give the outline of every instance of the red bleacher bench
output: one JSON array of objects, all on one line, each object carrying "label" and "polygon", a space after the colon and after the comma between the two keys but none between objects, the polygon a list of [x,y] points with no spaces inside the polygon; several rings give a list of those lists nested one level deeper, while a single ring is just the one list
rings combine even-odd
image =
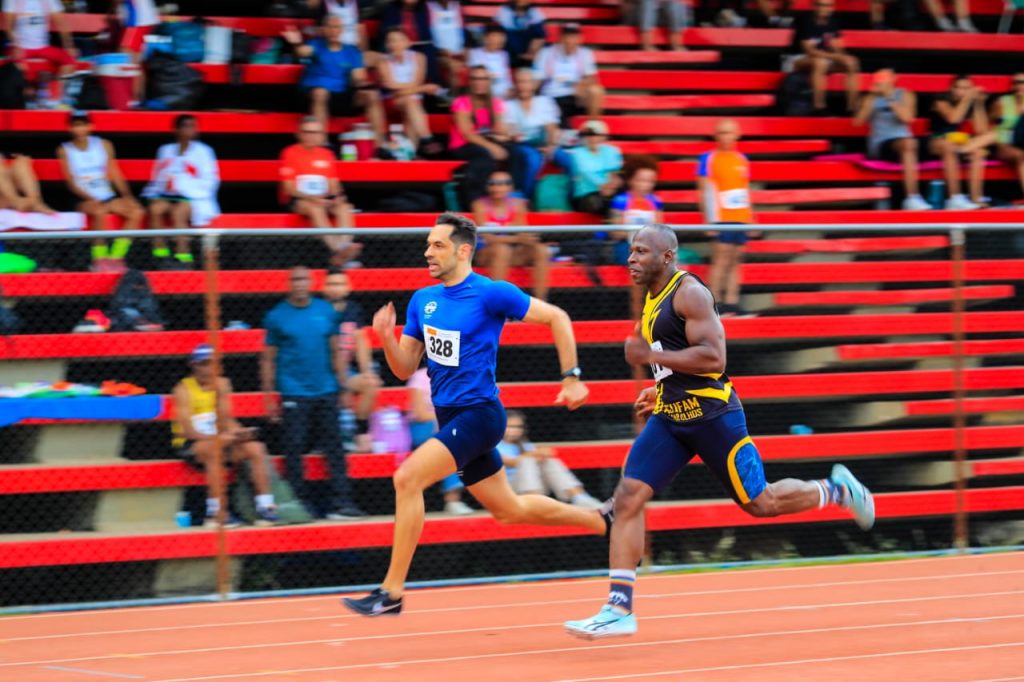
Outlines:
[{"label": "red bleacher bench", "polygon": [[[710,141],[666,141],[618,140],[614,142],[623,154],[650,154],[662,156],[697,156],[715,148],[715,143]],[[743,140],[739,147],[746,156],[794,154],[807,154],[823,152],[831,149],[831,143],[827,140]]]},{"label": "red bleacher bench", "polygon": [[[905,359],[931,357],[948,357],[955,352],[955,344],[950,341],[935,341],[933,342],[915,342],[884,344],[845,344],[834,347],[838,359],[847,362]],[[996,340],[968,340],[964,342],[963,353],[971,356],[1024,354],[1024,339],[998,339]]]},{"label": "red bleacher bench", "polygon": [[773,106],[776,98],[772,95],[754,95],[750,94],[728,95],[715,95],[660,95],[645,96],[637,95],[609,95],[605,97],[604,108],[608,111],[656,111],[702,109],[719,109],[762,108]]},{"label": "red bleacher bench", "polygon": [[[867,306],[917,305],[926,303],[949,302],[954,299],[955,290],[951,288],[930,289],[849,291],[783,292],[769,294],[772,305],[777,307],[794,306]],[[963,287],[962,295],[965,300],[989,300],[997,298],[1011,298],[1015,293],[1015,288],[1011,285],[992,285]]]},{"label": "red bleacher bench", "polygon": [[[874,201],[891,197],[890,187],[873,187],[834,188],[759,190],[751,190],[751,201],[756,205],[797,205],[827,203]],[[658,192],[658,196],[666,205],[696,205],[698,201],[698,194],[696,190],[668,190]]]}]

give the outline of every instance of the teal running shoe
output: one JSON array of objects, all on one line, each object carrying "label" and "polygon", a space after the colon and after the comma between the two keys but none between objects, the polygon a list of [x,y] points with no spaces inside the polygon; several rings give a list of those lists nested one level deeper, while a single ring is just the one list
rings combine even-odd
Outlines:
[{"label": "teal running shoe", "polygon": [[846,506],[853,514],[856,523],[864,531],[870,530],[873,526],[875,521],[875,511],[873,497],[870,491],[851,473],[847,467],[841,464],[835,464],[832,470],[830,479],[835,485],[843,487],[847,490],[848,497]]},{"label": "teal running shoe", "polygon": [[624,615],[607,603],[596,616],[585,620],[571,621],[566,621],[564,627],[569,634],[587,640],[634,635],[637,631],[637,625],[635,617],[632,613]]}]

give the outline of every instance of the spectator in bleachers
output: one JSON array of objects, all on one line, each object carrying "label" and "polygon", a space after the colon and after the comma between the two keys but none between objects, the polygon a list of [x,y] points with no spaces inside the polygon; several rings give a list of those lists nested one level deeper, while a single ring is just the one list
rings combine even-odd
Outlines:
[{"label": "spectator in bleachers", "polygon": [[834,0],[814,0],[814,12],[799,23],[794,33],[791,56],[785,62],[783,71],[794,70],[809,72],[813,95],[813,106],[817,115],[826,114],[827,75],[836,72],[846,73],[847,110],[852,112],[857,102],[858,88],[859,60],[846,52],[841,36],[840,24],[834,12]]},{"label": "spectator in bleachers", "polygon": [[892,69],[882,69],[874,74],[870,92],[864,95],[854,121],[855,125],[869,124],[868,141],[868,154],[870,158],[902,163],[906,197],[903,202],[903,210],[927,210],[931,207],[920,194],[918,176],[918,165],[919,161],[918,142],[910,128],[916,115],[916,97],[914,93],[895,86],[896,78]]},{"label": "spectator in bleachers", "polygon": [[365,52],[368,47],[365,30],[360,21],[360,9],[358,0],[307,0],[308,7],[322,18],[333,15],[340,18],[343,28],[341,40],[344,44],[354,46]]},{"label": "spectator in bleachers", "polygon": [[[92,123],[87,113],[75,112],[69,116],[69,130],[71,141],[61,144],[56,151],[67,187],[79,201],[76,210],[85,214],[92,229],[104,229],[105,216],[112,214],[124,218],[124,230],[134,230],[140,227],[145,216],[145,210],[135,198],[116,161],[114,147],[109,141],[92,135]],[[94,239],[91,250],[93,272],[125,272],[124,260],[132,242],[127,238],[116,238],[111,246],[103,239]]]},{"label": "spectator in bleachers", "polygon": [[17,154],[10,157],[9,164],[0,154],[0,209],[8,209],[18,211],[52,214],[56,212],[44,202],[41,194],[39,182],[32,165],[32,158]]},{"label": "spectator in bleachers", "polygon": [[620,174],[623,164],[623,157],[618,147],[608,143],[608,125],[600,120],[588,120],[581,126],[579,134],[584,144],[569,150],[567,154],[572,182],[572,203],[575,210],[602,215],[607,215],[613,198],[622,187],[622,179]]},{"label": "spectator in bleachers", "polygon": [[504,120],[505,106],[504,101],[492,95],[490,74],[484,66],[474,66],[470,68],[468,93],[456,99],[451,107],[454,123],[449,134],[449,148],[456,158],[467,162],[460,190],[463,205],[469,205],[478,198],[486,194],[485,190],[487,179],[497,168],[499,163],[509,160],[508,139]]},{"label": "spectator in bleachers", "polygon": [[954,13],[956,17],[955,25],[946,14],[941,0],[923,0],[926,8],[939,30],[947,32],[961,31],[974,33],[979,31],[971,21],[970,15],[969,0],[953,0]]},{"label": "spectator in bleachers", "polygon": [[385,41],[387,53],[379,63],[378,70],[381,85],[385,92],[385,101],[394,107],[404,118],[406,135],[416,148],[430,147],[431,153],[435,154],[440,150],[434,148],[436,144],[433,139],[423,101],[424,95],[432,96],[438,93],[440,86],[426,81],[426,58],[420,53],[411,49],[408,36],[398,26],[387,30]]},{"label": "spectator in bleachers", "polygon": [[[481,236],[477,249],[478,264],[488,270],[491,279],[505,281],[510,267],[532,266],[534,283],[533,296],[546,302],[548,294],[548,271],[549,255],[547,246],[536,233],[519,233],[512,235],[486,234]],[[474,201],[472,207],[475,222],[480,226],[498,227],[527,225],[527,203],[524,199],[512,196],[513,182],[510,174],[500,170],[491,174],[487,182],[487,196]]]},{"label": "spectator in bleachers", "polygon": [[[654,193],[658,177],[658,161],[651,155],[635,155],[627,157],[621,174],[625,185],[625,190],[614,197],[610,206],[610,223],[619,225],[642,226],[647,224],[663,222],[663,203]],[[614,244],[614,262],[624,266],[628,261],[630,231],[613,231],[610,235]]]},{"label": "spectator in bleachers", "polygon": [[[988,147],[996,141],[996,134],[990,128],[985,105],[986,96],[983,90],[974,84],[969,76],[962,74],[954,77],[950,91],[936,98],[931,111],[929,151],[943,161],[945,178],[948,186],[949,198],[946,202],[946,209],[967,210],[979,208],[986,201],[983,195],[984,166],[988,153]],[[962,193],[960,173],[961,160],[965,157],[969,160],[969,198]]]},{"label": "spectator in bleachers", "polygon": [[[151,229],[160,229],[168,225],[176,229],[206,226],[220,214],[217,196],[220,180],[217,158],[211,147],[200,141],[197,120],[193,114],[183,114],[176,117],[174,125],[176,141],[159,147],[154,166],[152,179],[141,195],[149,200],[148,210]],[[188,237],[177,237],[173,257],[164,237],[154,238],[153,256],[164,269],[193,269],[194,263]]]},{"label": "spectator in bleachers", "polygon": [[[708,22],[721,27],[743,27],[748,25],[748,14],[743,0],[705,0],[699,3],[699,10]],[[757,0],[758,9],[770,27],[790,27],[793,18],[789,15],[791,7],[791,0],[782,0],[778,9],[774,5],[772,0]]]},{"label": "spectator in bleachers", "polygon": [[685,49],[683,45],[683,32],[686,27],[686,9],[683,0],[640,0],[638,9],[639,13],[640,45],[641,50],[654,50],[654,31],[657,21],[659,12],[664,12],[667,24],[667,30],[671,48],[676,51],[681,51]]},{"label": "spectator in bleachers", "polygon": [[997,123],[996,127],[997,141],[996,153],[998,158],[1016,168],[1023,187],[1024,185],[1024,116],[1024,72],[1018,72],[1012,76],[1011,92],[1000,97],[993,103],[991,116]]},{"label": "spectator in bleachers", "polygon": [[366,319],[362,306],[349,298],[352,288],[348,273],[340,267],[332,267],[327,270],[324,285],[324,296],[331,304],[339,317],[338,339],[340,356],[339,361],[342,367],[340,373],[344,378],[341,389],[352,397],[356,422],[355,439],[357,451],[368,452],[372,448],[369,435],[370,427],[369,422],[382,381],[374,365],[371,346],[366,331]]},{"label": "spectator in bleachers", "polygon": [[427,0],[426,4],[431,30],[430,40],[437,52],[439,66],[447,78],[451,90],[455,91],[460,80],[466,52],[465,33],[461,4],[456,0]]},{"label": "spectator in bleachers", "polygon": [[[258,429],[244,427],[232,415],[232,386],[229,378],[216,376],[213,369],[213,347],[201,343],[193,351],[190,360],[190,375],[181,380],[173,389],[174,413],[172,424],[172,445],[179,456],[192,466],[206,471],[207,495],[204,527],[216,527],[220,506],[220,491],[224,484],[223,467],[212,466],[216,443],[219,438],[222,449],[222,462],[238,465],[243,462],[248,464],[256,494],[254,498],[257,517],[255,525],[268,526],[278,522],[274,497],[270,485],[269,459],[264,444],[258,440]],[[238,525],[229,514],[229,525]],[[218,433],[218,418],[224,430]]]},{"label": "spectator in bleachers", "polygon": [[330,471],[331,494],[326,518],[337,520],[366,516],[352,499],[339,423],[338,407],[341,388],[346,379],[338,335],[342,318],[327,301],[311,296],[312,276],[309,269],[301,266],[289,270],[289,296],[268,312],[263,321],[266,336],[261,358],[260,374],[267,415],[273,421],[283,420],[283,447],[285,459],[285,477],[297,495],[309,504],[304,478],[303,456],[312,445],[322,446]]},{"label": "spectator in bleachers", "polygon": [[[430,380],[426,367],[415,372],[408,380],[406,385],[409,395],[409,404],[408,415],[411,439],[411,450],[415,451],[421,445],[437,433],[437,423],[430,392]],[[462,494],[465,487],[457,473],[453,473],[440,481],[440,488],[444,500],[446,513],[457,516],[472,514],[475,511],[462,500]]]},{"label": "spectator in bleachers", "polygon": [[499,24],[491,23],[486,26],[483,39],[483,46],[470,50],[468,60],[469,66],[484,66],[488,71],[491,77],[492,92],[495,97],[502,99],[507,99],[512,96],[513,88],[509,55],[505,48],[506,44],[506,32]]},{"label": "spectator in bleachers", "polygon": [[[715,134],[716,148],[701,155],[698,160],[697,177],[698,202],[706,224],[743,225],[754,223],[750,195],[749,180],[750,176],[749,159],[735,148],[741,134],[739,126],[733,119],[723,119],[717,123]],[[707,284],[719,305],[718,310],[723,317],[747,314],[740,305],[741,268],[743,249],[751,234],[745,231],[722,230],[708,233],[714,240],[712,247],[712,260]]]},{"label": "spectator in bleachers", "polygon": [[[3,0],[4,28],[9,41],[8,56],[23,69],[25,60],[36,59],[46,61],[51,67],[56,68],[60,77],[68,76],[74,71],[78,54],[63,7],[59,0]],[[59,78],[51,81],[51,99],[58,105],[63,99],[63,83]],[[50,45],[50,21],[60,34],[62,49]]]},{"label": "spectator in bleachers", "polygon": [[505,29],[507,34],[506,48],[512,59],[513,67],[531,66],[536,55],[546,42],[546,34],[545,17],[541,10],[533,6],[532,0],[511,0],[508,4],[500,7],[494,17],[494,21]]},{"label": "spectator in bleachers", "polygon": [[[313,227],[325,228],[334,227],[344,228],[353,226],[351,207],[347,200],[338,175],[336,158],[325,145],[325,128],[316,116],[306,116],[300,122],[298,133],[298,143],[285,148],[281,155],[281,199],[293,212],[308,219]],[[361,251],[362,246],[347,236],[325,236],[324,241],[331,253],[330,260],[332,265],[344,266]]]},{"label": "spectator in bleachers", "polygon": [[512,169],[516,187],[529,199],[533,195],[538,177],[546,161],[553,158],[558,140],[560,112],[556,103],[549,97],[536,94],[538,83],[531,68],[518,68],[514,75],[514,97],[505,102],[505,117],[509,134],[515,144],[513,152],[519,160]]},{"label": "spectator in bleachers", "polygon": [[579,480],[550,447],[538,447],[529,441],[524,414],[517,410],[508,410],[505,435],[497,448],[509,473],[509,482],[516,494],[553,494],[558,500],[589,509],[601,508],[601,502],[586,492]]},{"label": "spectator in bleachers", "polygon": [[302,75],[299,85],[311,102],[311,114],[317,117],[326,129],[330,115],[341,116],[353,116],[360,111],[364,112],[376,136],[378,145],[383,145],[385,141],[385,119],[378,91],[369,83],[362,53],[358,47],[344,44],[342,40],[343,24],[339,15],[329,15],[324,18],[321,31],[322,35],[307,44],[303,43],[301,34],[295,26],[287,29],[281,34],[295,49],[296,55],[309,61]]},{"label": "spectator in bleachers", "polygon": [[560,108],[563,128],[570,128],[570,118],[584,113],[590,117],[600,116],[603,110],[604,88],[598,83],[596,62],[593,52],[582,44],[581,28],[578,24],[570,23],[563,26],[559,42],[541,49],[534,60],[533,67],[536,77],[542,84],[541,93],[554,99]]},{"label": "spectator in bleachers", "polygon": [[[401,28],[409,38],[414,49],[423,54],[427,61],[427,82],[442,84],[440,61],[431,22],[431,16],[425,0],[392,0],[383,13],[380,19],[380,31],[383,36],[389,28]],[[384,50],[382,41],[378,48]],[[447,29],[439,29],[446,34]]]},{"label": "spectator in bleachers", "polygon": [[[118,49],[130,55],[133,63],[138,65],[144,52],[145,39],[160,22],[159,12],[153,0],[111,0],[108,12],[110,25],[116,28],[112,33],[112,37]],[[136,103],[144,100],[145,90],[145,69],[139,68],[137,76],[133,79],[132,100]]]}]

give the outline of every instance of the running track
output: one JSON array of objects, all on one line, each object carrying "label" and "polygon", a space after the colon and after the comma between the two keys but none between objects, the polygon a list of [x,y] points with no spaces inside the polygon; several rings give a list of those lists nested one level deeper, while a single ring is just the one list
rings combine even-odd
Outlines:
[{"label": "running track", "polygon": [[632,638],[584,642],[562,633],[561,621],[595,613],[607,591],[603,579],[433,589],[408,593],[405,614],[397,618],[362,619],[343,613],[335,597],[311,597],[36,615],[0,618],[0,679],[14,682],[116,680],[179,682],[204,680],[375,681],[389,682],[675,680],[900,680],[1024,680],[1024,552],[873,563],[640,577],[639,590],[640,633]]}]

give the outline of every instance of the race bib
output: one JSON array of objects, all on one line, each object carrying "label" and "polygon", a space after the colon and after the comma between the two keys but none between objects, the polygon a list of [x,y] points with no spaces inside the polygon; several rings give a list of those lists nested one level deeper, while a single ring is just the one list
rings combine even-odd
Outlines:
[{"label": "race bib", "polygon": [[[664,367],[656,363],[650,363],[655,381],[660,381],[673,374],[672,370]],[[651,344],[651,349],[655,351],[660,351],[664,350],[660,341],[656,341]]]},{"label": "race bib", "polygon": [[721,205],[724,209],[744,209],[750,206],[748,189],[733,189],[719,192],[719,196]]},{"label": "race bib", "polygon": [[201,414],[192,415],[191,420],[193,428],[199,433],[207,436],[216,434],[216,413],[205,413]]},{"label": "race bib", "polygon": [[561,83],[573,83],[579,79],[576,60],[572,59],[559,59],[555,61],[554,70],[554,81]]},{"label": "race bib", "polygon": [[458,367],[460,363],[460,346],[461,332],[444,330],[433,327],[427,326],[424,328],[426,351],[428,358],[441,365],[452,367]]},{"label": "race bib", "polygon": [[296,188],[299,193],[310,196],[325,196],[328,192],[328,179],[320,175],[298,175],[296,178]]},{"label": "race bib", "polygon": [[656,213],[651,211],[635,210],[629,210],[624,213],[625,224],[630,225],[644,225],[655,222],[656,218]]}]

